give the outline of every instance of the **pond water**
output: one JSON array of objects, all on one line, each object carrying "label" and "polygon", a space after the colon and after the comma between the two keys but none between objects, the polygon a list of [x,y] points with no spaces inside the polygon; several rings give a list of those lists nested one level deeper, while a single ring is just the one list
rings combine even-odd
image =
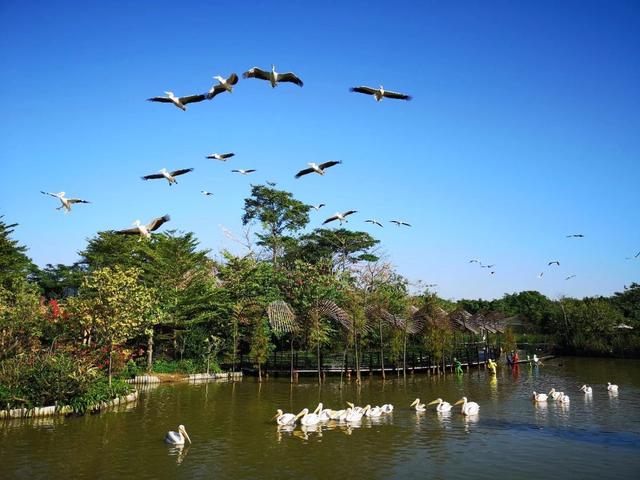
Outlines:
[{"label": "pond water", "polygon": [[[558,358],[537,369],[522,364],[517,373],[501,365],[495,378],[483,370],[473,370],[461,376],[409,375],[406,381],[393,375],[386,380],[366,377],[359,388],[352,380],[340,386],[339,378],[329,378],[320,389],[312,377],[291,385],[287,379],[270,379],[259,385],[252,377],[236,383],[180,384],[163,385],[142,393],[136,404],[117,411],[82,417],[6,421],[0,424],[0,478],[264,478],[394,478],[452,478],[523,479],[556,476],[570,478],[637,478],[640,467],[640,361],[575,358]],[[395,405],[394,413],[377,421],[364,420],[359,428],[325,427],[317,431],[280,432],[270,420],[277,408],[296,413],[306,406],[313,410],[320,400],[329,408],[344,408],[346,400],[361,405],[391,403]],[[481,405],[478,417],[465,419],[456,406],[453,414],[441,417],[432,410],[420,415],[407,407],[417,396],[425,403],[439,397],[452,402],[465,395]],[[548,392],[552,386],[572,396],[568,407],[550,401],[546,406],[531,403],[531,391]],[[194,444],[179,449],[164,444],[164,434],[184,423]],[[613,397],[606,390],[607,380],[620,385],[620,393]],[[578,390],[584,382],[592,385],[594,391],[590,398]]]}]

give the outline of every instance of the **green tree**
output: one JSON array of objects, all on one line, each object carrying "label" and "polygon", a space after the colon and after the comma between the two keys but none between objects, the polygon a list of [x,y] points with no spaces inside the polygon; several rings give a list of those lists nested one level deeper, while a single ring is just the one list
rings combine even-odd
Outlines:
[{"label": "green tree", "polygon": [[311,207],[295,199],[291,193],[273,188],[265,185],[252,185],[251,196],[245,199],[243,220],[243,226],[255,221],[260,222],[263,233],[257,234],[259,240],[258,244],[269,249],[271,253],[271,259],[274,266],[278,264],[278,257],[282,252],[285,241],[286,234],[292,234],[304,228],[309,223],[309,211]]},{"label": "green tree", "polygon": [[359,231],[352,231],[342,228],[334,230],[319,228],[310,233],[300,237],[297,250],[295,252],[300,259],[309,263],[317,263],[323,260],[329,260],[333,270],[345,270],[350,266],[359,262],[375,262],[379,259],[373,252],[374,247],[380,242],[367,233]]},{"label": "green tree", "polygon": [[18,241],[11,238],[17,224],[7,224],[2,220],[4,217],[0,215],[0,285],[6,289],[12,289],[14,282],[20,282],[28,277],[29,274],[35,269],[34,265],[26,254],[27,248],[19,243]]}]

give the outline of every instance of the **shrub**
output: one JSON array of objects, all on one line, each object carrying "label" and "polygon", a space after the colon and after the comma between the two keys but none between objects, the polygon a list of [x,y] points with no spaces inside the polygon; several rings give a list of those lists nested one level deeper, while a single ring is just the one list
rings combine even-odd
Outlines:
[{"label": "shrub", "polygon": [[[185,359],[183,360],[172,361],[164,360],[156,360],[153,365],[153,373],[181,373],[188,374],[203,373],[206,369],[205,363],[200,359]],[[222,371],[216,362],[211,361],[210,366],[210,372],[217,373]]]}]

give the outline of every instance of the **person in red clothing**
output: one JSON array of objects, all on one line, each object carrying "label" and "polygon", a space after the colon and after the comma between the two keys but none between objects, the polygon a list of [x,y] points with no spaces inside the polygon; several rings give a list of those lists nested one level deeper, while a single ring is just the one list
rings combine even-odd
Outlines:
[{"label": "person in red clothing", "polygon": [[513,364],[514,366],[518,364],[519,360],[519,356],[518,355],[517,350],[515,350],[513,356]]}]

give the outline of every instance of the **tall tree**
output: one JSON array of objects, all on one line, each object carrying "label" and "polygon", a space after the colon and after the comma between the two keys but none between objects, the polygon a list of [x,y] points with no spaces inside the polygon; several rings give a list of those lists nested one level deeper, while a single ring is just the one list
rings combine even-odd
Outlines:
[{"label": "tall tree", "polygon": [[245,199],[244,212],[242,219],[244,226],[256,220],[260,222],[263,232],[256,235],[260,238],[258,244],[270,250],[272,263],[277,267],[278,257],[281,253],[287,234],[292,234],[304,228],[309,223],[309,211],[311,207],[294,198],[290,192],[282,191],[266,185],[252,185],[251,196]]},{"label": "tall tree", "polygon": [[7,224],[2,220],[4,217],[0,215],[0,285],[7,289],[11,289],[14,282],[25,279],[36,268],[26,254],[27,248],[19,243],[18,241],[11,238],[17,224]]}]

